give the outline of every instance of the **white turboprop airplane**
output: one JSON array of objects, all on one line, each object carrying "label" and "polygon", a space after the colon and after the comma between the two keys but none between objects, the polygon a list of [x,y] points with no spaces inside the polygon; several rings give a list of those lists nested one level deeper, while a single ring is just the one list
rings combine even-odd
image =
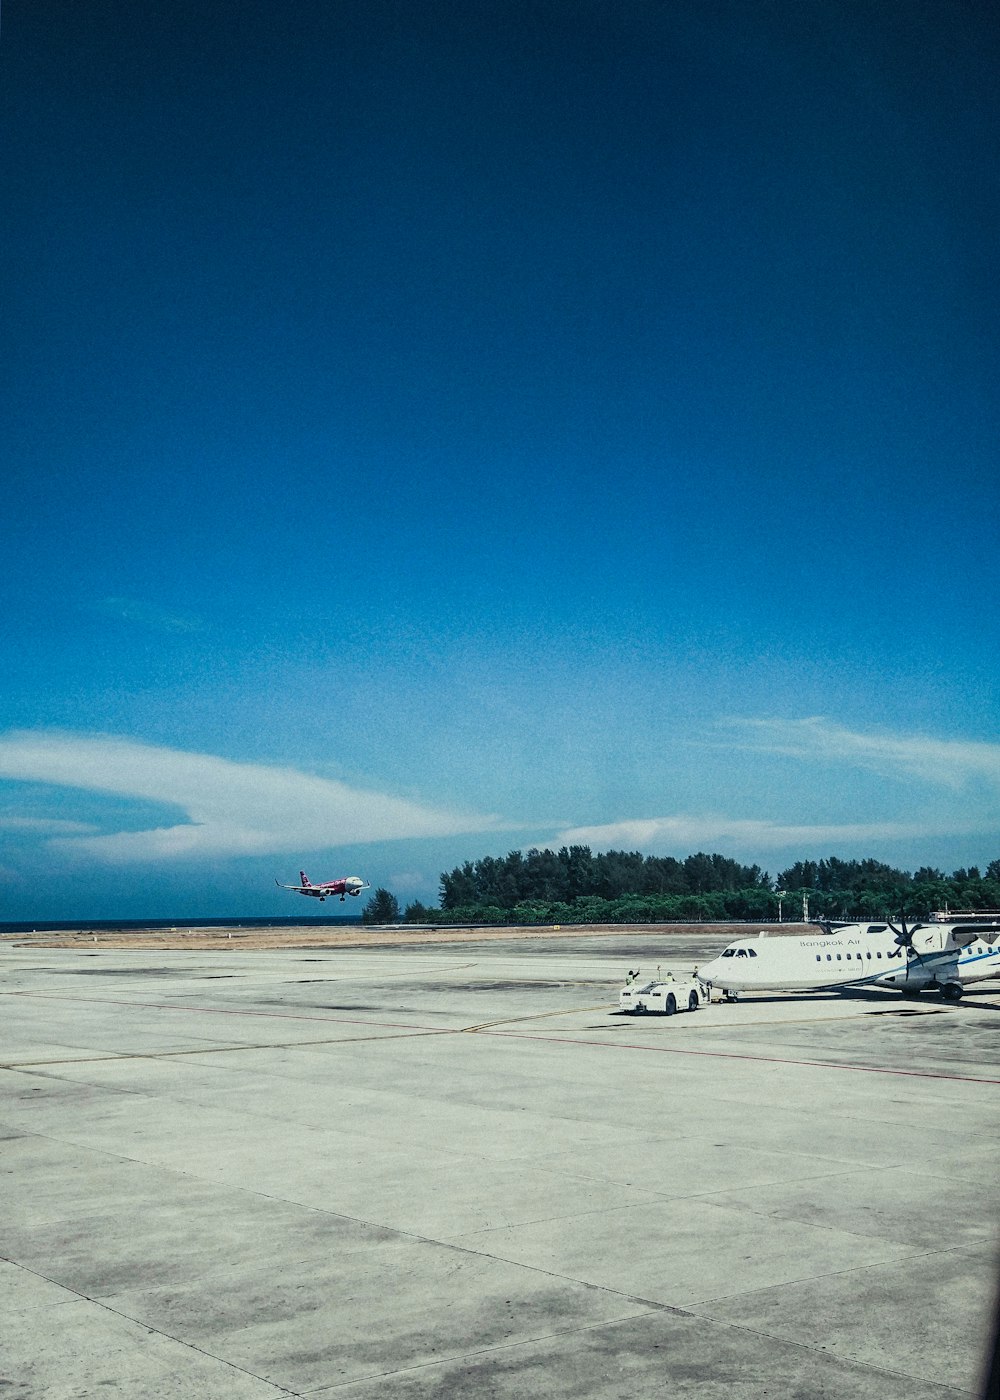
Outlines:
[{"label": "white turboprop airplane", "polygon": [[966,983],[1000,977],[1000,921],[920,924],[866,923],[818,924],[815,934],[799,937],[770,935],[762,930],[756,939],[738,939],[696,973],[702,984],[719,989],[732,1001],[743,991],[839,991],[881,986],[913,996],[926,989],[938,991],[945,1000],[958,1001]]}]

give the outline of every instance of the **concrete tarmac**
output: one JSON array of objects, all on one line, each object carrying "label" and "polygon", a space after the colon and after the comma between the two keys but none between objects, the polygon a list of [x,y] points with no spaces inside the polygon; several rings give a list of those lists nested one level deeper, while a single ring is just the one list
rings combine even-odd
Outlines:
[{"label": "concrete tarmac", "polygon": [[[672,1396],[924,1400],[979,1393],[997,1281],[996,1172],[1000,1093],[1000,985],[984,984],[956,1007],[877,992],[849,997],[760,995],[668,1018],[618,1016],[616,998],[627,965],[656,972],[655,943],[621,935],[406,949],[179,952],[44,949],[0,943],[0,1392],[6,1399],[255,1400],[278,1396],[555,1398]],[[691,947],[671,937],[659,965],[686,970],[718,949],[709,939]]]}]

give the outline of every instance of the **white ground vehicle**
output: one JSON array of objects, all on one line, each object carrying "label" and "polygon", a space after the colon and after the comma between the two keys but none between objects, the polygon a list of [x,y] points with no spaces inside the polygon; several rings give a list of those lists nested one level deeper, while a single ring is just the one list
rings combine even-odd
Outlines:
[{"label": "white ground vehicle", "polygon": [[710,1000],[710,990],[699,982],[696,977],[668,973],[665,978],[648,981],[632,980],[619,992],[619,1007],[621,1011],[633,1014],[656,1013],[671,1015],[678,1011],[695,1010]]}]

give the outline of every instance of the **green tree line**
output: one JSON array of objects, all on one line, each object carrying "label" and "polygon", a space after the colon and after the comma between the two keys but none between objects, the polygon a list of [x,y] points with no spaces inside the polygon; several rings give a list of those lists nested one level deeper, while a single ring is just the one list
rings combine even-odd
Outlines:
[{"label": "green tree line", "polygon": [[[569,846],[556,851],[534,849],[468,861],[441,875],[439,908],[411,903],[402,916],[412,923],[570,924],[690,921],[773,920],[778,917],[780,899],[785,920],[801,919],[803,897],[807,898],[810,917],[850,918],[925,917],[934,909],[1000,908],[1000,858],[981,871],[975,866],[948,874],[927,866],[910,873],[873,859],[800,861],[773,877],[756,865],[744,865],[723,855],[699,853],[683,858],[646,856],[639,852],[611,851],[594,854],[588,846]],[[388,912],[388,901],[380,899],[381,912]]]}]

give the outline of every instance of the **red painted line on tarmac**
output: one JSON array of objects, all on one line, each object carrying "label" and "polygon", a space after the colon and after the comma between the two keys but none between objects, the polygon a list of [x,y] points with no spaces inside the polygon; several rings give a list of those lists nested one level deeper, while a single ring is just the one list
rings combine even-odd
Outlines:
[{"label": "red painted line on tarmac", "polygon": [[697,1050],[619,1042],[598,1042],[576,1038],[533,1035],[513,1031],[507,1032],[496,1030],[479,1032],[488,1035],[505,1036],[509,1038],[589,1046],[602,1049],[647,1051],[651,1053],[733,1059],[761,1063],[774,1063],[864,1073],[937,1079],[953,1082],[967,1082],[981,1084],[1000,1084],[999,1079],[926,1071],[852,1065],[829,1062],[730,1052]]},{"label": "red painted line on tarmac", "polygon": [[[918,1070],[865,1066],[733,1052],[688,1049],[623,1042],[600,1042],[570,1037],[532,1035],[525,1032],[475,1029],[474,1034],[554,1044],[578,1045],[605,1050],[625,1050],[693,1057],[730,1059],[756,1063],[772,1063],[850,1072],[931,1079],[944,1081],[1000,1085],[1000,1079]],[[238,1009],[185,1006],[167,1003],[149,1003],[107,998],[61,996],[54,993],[22,993],[22,995],[52,1000],[121,1005],[139,1009],[156,1009],[199,1014],[317,1022],[325,1024],[345,1024],[396,1029],[440,1035],[469,1033],[469,1027],[447,1028],[330,1016],[315,1016],[292,1013],[275,1013]]]}]

